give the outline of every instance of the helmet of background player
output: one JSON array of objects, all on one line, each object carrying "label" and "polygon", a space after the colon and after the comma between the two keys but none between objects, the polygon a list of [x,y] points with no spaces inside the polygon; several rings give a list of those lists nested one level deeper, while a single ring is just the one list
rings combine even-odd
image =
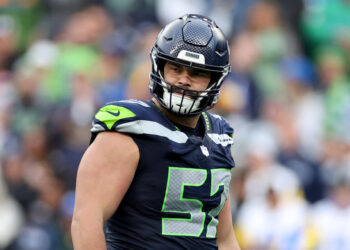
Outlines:
[{"label": "helmet of background player", "polygon": [[[211,108],[217,103],[219,95],[220,88],[224,79],[228,74],[230,70],[228,43],[222,32],[215,22],[206,17],[199,15],[190,14],[179,18],[166,25],[159,34],[150,54],[152,65],[152,72],[150,76],[149,88],[151,93],[163,107],[173,113],[181,115],[196,115],[207,109]],[[164,80],[163,73],[164,66],[166,61],[187,66],[209,72],[211,76],[210,83],[205,91],[190,90],[177,86]]]}]

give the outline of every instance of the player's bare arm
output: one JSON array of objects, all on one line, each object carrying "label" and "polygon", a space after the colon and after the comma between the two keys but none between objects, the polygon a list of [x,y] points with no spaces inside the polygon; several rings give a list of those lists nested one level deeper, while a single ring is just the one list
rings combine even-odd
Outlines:
[{"label": "player's bare arm", "polygon": [[139,153],[138,148],[130,136],[113,132],[104,132],[99,134],[95,140],[86,151],[81,161],[78,172],[76,187],[76,201],[72,224],[72,233],[74,248],[76,250],[106,250],[106,244],[103,229],[104,222],[115,212],[132,181],[139,161]]},{"label": "player's bare arm", "polygon": [[240,248],[236,239],[233,228],[232,221],[231,209],[230,200],[230,196],[228,193],[228,199],[227,199],[223,208],[219,215],[219,223],[217,227],[217,239],[218,249],[221,250],[240,250]]}]

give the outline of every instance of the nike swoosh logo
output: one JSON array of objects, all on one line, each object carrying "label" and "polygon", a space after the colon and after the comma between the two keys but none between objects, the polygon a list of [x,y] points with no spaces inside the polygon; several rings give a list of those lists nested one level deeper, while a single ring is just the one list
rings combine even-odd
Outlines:
[{"label": "nike swoosh logo", "polygon": [[119,116],[120,114],[120,113],[119,109],[117,113],[115,113],[110,111],[106,111],[109,113],[115,116]]}]

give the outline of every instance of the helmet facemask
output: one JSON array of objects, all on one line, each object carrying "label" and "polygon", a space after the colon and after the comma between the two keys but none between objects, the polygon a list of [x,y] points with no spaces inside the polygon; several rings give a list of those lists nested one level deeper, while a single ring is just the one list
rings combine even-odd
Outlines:
[{"label": "helmet facemask", "polygon": [[[150,54],[152,65],[152,72],[150,76],[150,91],[152,94],[165,109],[175,114],[189,116],[198,114],[213,107],[218,100],[221,85],[224,79],[230,71],[230,66],[227,60],[222,60],[218,63],[205,63],[211,58],[217,59],[217,57],[221,56],[220,51],[214,50],[208,54],[208,49],[215,45],[213,39],[207,47],[200,45],[194,45],[178,38],[173,40],[178,40],[178,43],[172,43],[172,40],[165,36],[166,31],[163,30],[159,35],[157,41]],[[163,71],[165,62],[169,62],[205,71],[210,73],[211,79],[206,90],[202,91],[194,90],[181,87],[166,81],[165,82]],[[228,56],[228,50],[227,41],[222,45],[221,37],[211,30],[210,32],[215,33],[216,39],[220,40],[220,48],[224,47],[223,55]],[[175,53],[173,49],[168,49],[167,46],[172,44],[182,48]],[[201,20],[201,17],[189,15],[190,19],[198,19],[208,23],[208,19]],[[187,16],[184,16],[185,19],[181,18],[179,20],[186,20]],[[178,31],[182,27],[176,28],[179,33],[183,31]],[[204,27],[199,25],[201,29]],[[204,26],[210,27],[208,24]],[[168,42],[170,44],[163,44]],[[189,20],[185,25],[190,22]]]},{"label": "helmet facemask", "polygon": [[214,99],[218,95],[218,91],[210,90],[199,91],[186,88],[167,82],[161,74],[157,75],[151,73],[151,79],[154,88],[153,92],[162,106],[173,113],[181,115],[195,115],[201,112],[208,106],[210,101]]}]

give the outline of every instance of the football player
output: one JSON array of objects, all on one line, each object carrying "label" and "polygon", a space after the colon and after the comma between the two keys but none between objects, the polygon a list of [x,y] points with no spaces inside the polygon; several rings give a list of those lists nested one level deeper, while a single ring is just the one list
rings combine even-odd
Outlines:
[{"label": "football player", "polygon": [[233,230],[228,190],[231,177],[231,168],[235,166],[231,151],[233,130],[225,120],[219,116],[211,114],[206,111],[215,105],[218,100],[221,85],[230,70],[228,43],[219,27],[211,20],[203,16],[190,14],[179,18],[165,26],[159,34],[150,54],[152,65],[149,86],[153,98],[147,101],[133,100],[112,102],[101,108],[94,117],[91,142],[80,163],[76,186],[76,200],[72,226],[73,243],[76,250],[101,249],[207,249],[239,249]]}]

